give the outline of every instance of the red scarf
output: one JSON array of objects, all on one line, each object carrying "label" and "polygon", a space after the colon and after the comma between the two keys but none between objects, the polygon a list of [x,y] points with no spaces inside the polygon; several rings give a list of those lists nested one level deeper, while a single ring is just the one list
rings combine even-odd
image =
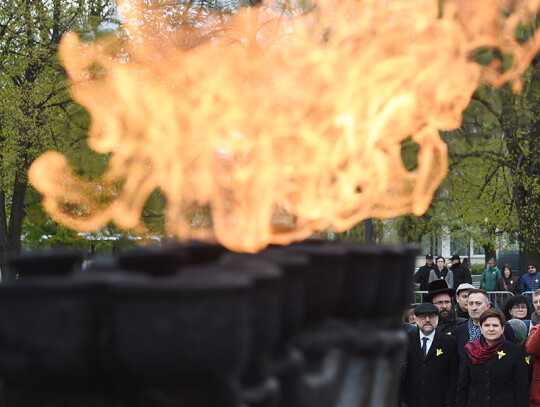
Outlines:
[{"label": "red scarf", "polygon": [[496,353],[501,349],[506,337],[502,334],[497,343],[490,346],[488,345],[483,336],[480,338],[466,344],[465,349],[473,364],[478,365],[483,364],[489,361],[493,356]]}]

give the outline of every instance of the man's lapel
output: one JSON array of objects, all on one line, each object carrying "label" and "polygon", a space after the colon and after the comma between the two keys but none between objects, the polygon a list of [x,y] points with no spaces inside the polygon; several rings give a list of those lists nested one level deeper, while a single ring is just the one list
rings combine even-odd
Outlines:
[{"label": "man's lapel", "polygon": [[435,330],[435,335],[432,343],[425,360],[427,360],[435,354],[437,354],[437,349],[441,350],[441,334],[439,331]]},{"label": "man's lapel", "polygon": [[421,361],[422,359],[423,361],[423,353],[422,349],[420,345],[420,331],[418,327],[416,331],[412,336],[412,346],[415,351],[418,355]]}]

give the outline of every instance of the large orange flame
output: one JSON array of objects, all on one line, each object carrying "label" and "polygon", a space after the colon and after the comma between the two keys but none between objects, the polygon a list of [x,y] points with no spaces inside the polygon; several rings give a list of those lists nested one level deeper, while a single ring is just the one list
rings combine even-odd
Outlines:
[{"label": "large orange flame", "polygon": [[[540,6],[540,0],[517,1],[483,0],[446,1],[441,17],[436,0],[320,0],[307,10],[288,2],[278,0],[232,13],[209,12],[184,5],[154,7],[143,2],[123,0],[118,2],[123,16],[123,33],[91,44],[82,43],[73,32],[64,36],[59,53],[69,75],[73,98],[87,108],[93,117],[88,143],[97,152],[110,154],[109,168],[99,182],[80,179],[73,174],[65,157],[55,151],[42,154],[30,168],[30,181],[42,195],[45,208],[57,222],[79,230],[94,231],[113,220],[122,228],[137,228],[142,209],[151,192],[158,187],[167,199],[166,230],[180,238],[212,235],[233,250],[256,251],[271,243],[285,244],[331,226],[340,232],[369,217],[386,218],[408,213],[423,214],[447,170],[446,148],[437,131],[459,127],[462,113],[479,83],[499,85],[511,79],[519,91],[519,78],[540,48],[540,33],[520,44],[514,35],[518,23],[528,24]],[[498,63],[483,68],[472,60],[473,50],[483,46],[514,55],[514,66],[502,73]],[[401,159],[401,143],[409,138],[419,145],[418,168],[408,172]],[[204,208],[211,208],[213,230],[198,227],[192,215]]]}]

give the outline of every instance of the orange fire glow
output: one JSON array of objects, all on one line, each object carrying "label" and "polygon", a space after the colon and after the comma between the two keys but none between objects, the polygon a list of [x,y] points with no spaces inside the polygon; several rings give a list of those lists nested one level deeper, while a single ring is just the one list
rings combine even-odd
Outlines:
[{"label": "orange fire glow", "polygon": [[[529,23],[540,7],[540,0],[446,0],[441,14],[436,0],[321,0],[309,7],[279,0],[232,12],[207,11],[186,5],[152,5],[151,1],[122,0],[118,2],[123,18],[123,32],[92,44],[82,43],[73,32],[65,35],[59,53],[69,76],[73,98],[90,111],[92,122],[87,142],[95,152],[111,155],[108,169],[99,182],[75,177],[65,157],[57,152],[46,152],[30,168],[30,181],[42,195],[46,210],[57,222],[82,231],[95,231],[111,221],[126,229],[140,227],[140,214],[148,197],[157,187],[167,199],[166,232],[181,238],[214,236],[232,250],[255,252],[270,243],[284,244],[310,236],[311,232],[331,227],[340,232],[369,217],[386,218],[408,213],[423,214],[447,170],[447,151],[437,129],[456,129],[475,89],[483,81],[497,86],[514,79],[514,90],[519,90],[519,78],[540,48],[540,33],[520,44],[514,36],[517,23]],[[503,74],[497,61],[484,68],[472,60],[473,50],[483,46],[514,55],[514,65]],[[418,168],[408,172],[401,159],[401,143],[409,138],[419,145]],[[193,215],[204,208],[210,209],[213,225],[198,225]]]}]

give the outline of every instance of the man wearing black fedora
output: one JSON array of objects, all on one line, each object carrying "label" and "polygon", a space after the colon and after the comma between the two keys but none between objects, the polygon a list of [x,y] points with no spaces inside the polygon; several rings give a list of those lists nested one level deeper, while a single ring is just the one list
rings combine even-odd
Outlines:
[{"label": "man wearing black fedora", "polygon": [[427,303],[431,303],[437,307],[439,311],[439,321],[437,329],[442,333],[450,335],[454,330],[458,324],[466,322],[466,319],[457,317],[452,299],[455,297],[455,289],[449,288],[445,280],[435,280],[428,284],[428,294],[424,295],[423,302]]},{"label": "man wearing black fedora", "polygon": [[439,407],[454,406],[458,373],[459,359],[457,351],[457,343],[454,337],[446,335],[436,329],[439,317],[437,307],[430,303],[421,303],[414,311],[417,318],[418,329],[408,334],[409,338],[405,369],[402,376],[402,382],[400,398],[403,405],[410,407]]}]

